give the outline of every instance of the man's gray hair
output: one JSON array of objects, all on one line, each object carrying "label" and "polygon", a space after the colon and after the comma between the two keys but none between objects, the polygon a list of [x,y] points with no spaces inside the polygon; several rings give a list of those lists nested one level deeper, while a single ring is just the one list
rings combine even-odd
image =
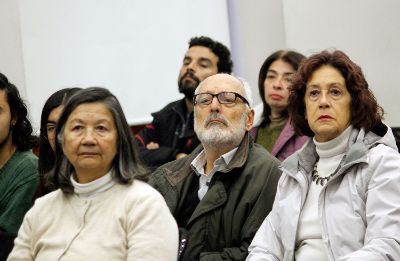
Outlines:
[{"label": "man's gray hair", "polygon": [[69,117],[80,104],[101,103],[110,111],[114,119],[117,135],[116,147],[118,152],[112,162],[113,171],[111,175],[115,182],[121,184],[128,184],[132,182],[136,179],[146,181],[148,176],[148,171],[140,162],[137,145],[134,140],[131,130],[126,120],[124,113],[120,104],[116,97],[107,89],[99,87],[90,87],[77,92],[69,98],[58,121],[56,131],[57,135],[55,165],[52,171],[53,178],[55,185],[61,189],[64,193],[73,193],[74,189],[70,179],[71,176],[75,170],[73,166],[69,161],[63,152],[64,136],[64,129]]},{"label": "man's gray hair", "polygon": [[244,90],[245,96],[245,97],[249,103],[249,107],[251,108],[253,107],[253,103],[251,87],[249,83],[243,78],[239,77],[234,77],[237,78],[242,84],[242,86]]}]

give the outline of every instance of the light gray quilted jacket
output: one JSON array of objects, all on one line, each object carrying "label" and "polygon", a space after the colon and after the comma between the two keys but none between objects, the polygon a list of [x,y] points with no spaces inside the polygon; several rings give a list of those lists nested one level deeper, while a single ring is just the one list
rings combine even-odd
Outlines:
[{"label": "light gray quilted jacket", "polygon": [[[382,124],[376,130],[366,133],[362,130],[353,129],[348,144],[346,155],[341,162],[338,170],[322,190],[318,202],[319,217],[321,221],[323,241],[327,249],[329,259],[342,261],[359,260],[367,261],[390,260],[400,260],[400,158],[392,132],[389,128]],[[280,179],[273,209],[263,223],[253,240],[249,249],[248,261],[276,260],[289,261],[294,260],[295,242],[297,227],[299,216],[307,195],[309,185],[311,181],[311,171],[317,158],[314,142],[310,140],[304,148],[287,159],[282,164],[283,174]]]}]

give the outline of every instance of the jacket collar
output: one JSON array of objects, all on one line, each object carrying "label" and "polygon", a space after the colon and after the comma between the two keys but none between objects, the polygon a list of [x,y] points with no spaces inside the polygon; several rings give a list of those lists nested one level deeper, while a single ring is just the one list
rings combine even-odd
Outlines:
[{"label": "jacket collar", "polygon": [[284,146],[287,142],[289,140],[295,135],[295,133],[290,121],[290,118],[288,118],[286,123],[279,136],[275,144],[272,149],[271,154],[273,155],[277,155],[278,153]]},{"label": "jacket collar", "polygon": [[[181,168],[179,170],[175,171],[168,168],[164,168],[164,174],[168,181],[172,186],[175,186],[188,176],[193,171],[191,167],[191,163],[198,154],[203,150],[203,146],[199,145],[193,152],[186,157],[182,159],[183,163]],[[247,131],[244,137],[238,147],[238,149],[235,154],[231,161],[230,161],[226,170],[222,171],[222,173],[226,173],[231,171],[233,169],[242,167],[246,163],[249,151],[253,143],[253,142],[248,132]]]},{"label": "jacket collar", "polygon": [[[200,202],[198,206],[193,213],[188,222],[188,226],[195,220],[199,217],[216,209],[220,207],[225,204],[228,199],[228,195],[224,183],[219,180],[215,182],[215,184],[209,188],[209,190],[204,197]],[[252,140],[247,131],[246,134],[242,140],[240,144],[236,153],[228,165],[228,168],[224,171],[219,172],[224,173],[231,172],[233,169],[240,168],[244,165],[247,160],[250,147],[252,146]],[[229,173],[228,176],[235,176],[240,173],[236,172],[234,173]]]},{"label": "jacket collar", "polygon": [[174,104],[173,103],[172,110],[175,112],[180,116],[183,121],[185,121],[187,112],[186,102],[184,97],[183,99],[179,100]]},{"label": "jacket collar", "polygon": [[238,149],[230,162],[226,171],[223,172],[228,172],[233,169],[238,168],[240,168],[246,163],[249,151],[251,147],[253,142],[251,137],[248,132],[246,132],[244,137],[238,147]]},{"label": "jacket collar", "polygon": [[193,221],[199,217],[220,207],[225,204],[228,199],[228,195],[224,185],[222,182],[217,182],[212,186],[210,187],[209,191],[208,191],[195,209],[190,218],[187,224],[189,226]]},{"label": "jacket collar", "polygon": [[315,146],[314,142],[310,139],[301,150],[294,153],[281,163],[281,169],[285,170],[285,173],[294,178],[298,180],[299,170],[305,173],[309,173],[311,172],[316,161],[318,157]]},{"label": "jacket collar", "polygon": [[[354,128],[350,134],[346,151],[345,159],[339,164],[347,168],[355,163],[368,161],[367,154],[370,148],[378,144],[383,143],[391,147],[395,146],[394,139],[391,139],[392,133],[388,131],[388,127],[382,123],[379,123],[375,128],[366,134],[364,129],[358,129]],[[289,157],[281,164],[281,168],[285,170],[285,173],[298,180],[299,170],[303,170],[304,173],[311,173],[313,167],[318,157],[314,143],[311,138],[306,145],[299,151],[293,154]]]}]

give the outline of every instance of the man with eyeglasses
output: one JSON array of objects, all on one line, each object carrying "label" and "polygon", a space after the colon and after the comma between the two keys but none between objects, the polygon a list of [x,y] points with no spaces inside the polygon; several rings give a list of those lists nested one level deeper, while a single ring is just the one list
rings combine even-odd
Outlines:
[{"label": "man with eyeglasses", "polygon": [[182,99],[171,103],[156,113],[152,113],[153,119],[152,123],[145,126],[146,127],[135,136],[140,147],[140,154],[143,161],[149,166],[156,167],[168,162],[187,155],[197,147],[199,143],[193,128],[193,103],[192,103],[194,92],[199,83],[208,77],[219,72],[231,73],[233,65],[229,49],[222,44],[208,37],[203,36],[191,38],[189,42],[189,48],[184,56],[181,68],[179,72],[178,81],[179,92],[186,96]]},{"label": "man with eyeglasses", "polygon": [[218,74],[209,77],[199,85],[194,96],[194,129],[202,145],[186,157],[166,164],[157,169],[153,174],[150,182],[164,197],[180,228],[180,260],[244,260],[247,255],[247,249],[257,230],[271,209],[276,191],[277,183],[281,173],[278,167],[278,160],[272,156],[261,146],[253,142],[248,132],[253,124],[254,112],[252,108],[251,92],[247,82],[227,74]]}]

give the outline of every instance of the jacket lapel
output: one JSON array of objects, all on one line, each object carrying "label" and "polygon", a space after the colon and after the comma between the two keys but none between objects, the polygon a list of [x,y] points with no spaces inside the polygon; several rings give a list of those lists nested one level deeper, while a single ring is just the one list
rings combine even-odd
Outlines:
[{"label": "jacket lapel", "polygon": [[275,144],[271,152],[271,154],[275,156],[278,155],[279,152],[284,146],[294,135],[294,131],[290,123],[290,119],[288,119]]},{"label": "jacket lapel", "polygon": [[242,140],[236,153],[231,161],[228,165],[228,169],[224,170],[225,171],[215,173],[213,179],[216,179],[215,183],[211,186],[207,192],[194,211],[188,223],[189,226],[195,219],[224,205],[227,201],[228,197],[226,189],[224,184],[221,178],[218,178],[218,176],[225,175],[224,182],[228,184],[227,177],[231,180],[238,174],[240,175],[240,173],[234,173],[234,169],[241,168],[246,162],[250,147],[252,143],[251,137],[248,132],[247,132]]},{"label": "jacket lapel", "polygon": [[217,181],[209,190],[205,195],[204,197],[199,203],[192,215],[188,223],[188,226],[196,219],[201,216],[218,208],[225,204],[227,200],[227,193],[223,184],[221,181]]},{"label": "jacket lapel", "polygon": [[163,173],[165,177],[171,186],[175,186],[180,183],[192,172],[191,163],[194,159],[203,149],[203,148],[200,144],[194,151],[183,159],[180,160],[185,161],[181,164],[181,168],[178,170],[171,170],[170,167],[164,167],[163,169]]}]

